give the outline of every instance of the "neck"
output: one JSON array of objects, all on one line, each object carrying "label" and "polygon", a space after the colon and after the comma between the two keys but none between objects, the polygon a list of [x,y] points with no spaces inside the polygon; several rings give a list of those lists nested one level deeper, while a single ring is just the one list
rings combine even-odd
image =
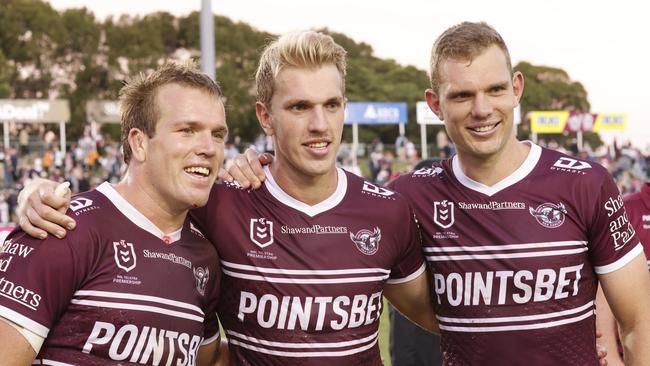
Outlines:
[{"label": "neck", "polygon": [[329,197],[336,191],[338,182],[338,171],[334,168],[322,175],[310,176],[298,173],[296,170],[289,167],[284,167],[282,163],[278,162],[273,162],[269,168],[274,179],[280,188],[286,193],[295,199],[308,205],[315,205],[323,201]]},{"label": "neck", "polygon": [[160,196],[151,186],[147,184],[142,179],[137,179],[137,175],[132,172],[127,171],[125,177],[114,187],[119,194],[157,227],[164,233],[170,233],[179,229],[184,223],[188,210],[175,210],[165,204],[167,198]]},{"label": "neck", "polygon": [[520,167],[526,159],[530,150],[530,146],[528,143],[520,142],[516,140],[500,152],[487,158],[477,157],[465,154],[458,150],[457,158],[459,159],[460,165],[465,175],[473,180],[488,186],[494,185],[510,175]]}]

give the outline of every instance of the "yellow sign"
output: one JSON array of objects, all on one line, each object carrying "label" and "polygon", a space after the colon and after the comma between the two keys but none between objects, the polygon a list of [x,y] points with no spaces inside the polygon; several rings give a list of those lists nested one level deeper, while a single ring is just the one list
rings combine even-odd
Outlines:
[{"label": "yellow sign", "polygon": [[569,111],[534,111],[530,113],[530,118],[531,132],[540,134],[551,133],[562,133],[565,129],[569,116]]},{"label": "yellow sign", "polygon": [[617,114],[605,113],[599,113],[595,121],[593,129],[594,132],[614,130],[625,130],[627,126],[627,115],[622,113]]}]

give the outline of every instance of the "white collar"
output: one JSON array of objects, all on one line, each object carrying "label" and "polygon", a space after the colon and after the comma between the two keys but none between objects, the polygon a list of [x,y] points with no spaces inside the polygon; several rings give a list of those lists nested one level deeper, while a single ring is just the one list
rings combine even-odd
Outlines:
[{"label": "white collar", "polygon": [[106,196],[121,213],[137,226],[162,240],[164,237],[168,237],[170,240],[168,244],[178,241],[181,237],[182,227],[172,233],[166,234],[161,230],[122,196],[115,189],[110,183],[104,182],[96,188],[96,190]]},{"label": "white collar", "polygon": [[461,184],[470,189],[484,194],[488,196],[492,196],[500,191],[513,185],[525,178],[535,167],[540,158],[542,151],[541,147],[529,141],[525,141],[524,143],[528,143],[531,147],[527,157],[524,161],[513,173],[491,186],[478,182],[466,176],[461,167],[458,155],[454,155],[452,159],[452,165],[453,173]]},{"label": "white collar", "polygon": [[347,188],[347,177],[343,170],[337,167],[337,188],[330,196],[321,202],[314,205],[309,205],[298,200],[292,197],[283,190],[277,183],[273,177],[268,166],[264,166],[264,171],[266,176],[265,185],[270,194],[279,201],[284,204],[306,214],[311,217],[313,217],[334,207],[340,203],[346,194]]}]

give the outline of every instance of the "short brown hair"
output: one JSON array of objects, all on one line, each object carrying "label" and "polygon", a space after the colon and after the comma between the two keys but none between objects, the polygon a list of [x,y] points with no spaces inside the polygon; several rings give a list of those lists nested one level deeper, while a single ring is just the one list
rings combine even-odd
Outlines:
[{"label": "short brown hair", "polygon": [[160,116],[155,100],[159,88],[168,84],[178,84],[204,91],[216,98],[220,98],[223,94],[219,85],[208,76],[199,70],[195,61],[191,60],[186,62],[167,61],[154,71],[147,75],[141,73],[130,80],[122,87],[119,93],[121,121],[121,142],[123,146],[124,161],[128,164],[132,154],[131,148],[128,142],[129,131],[133,128],[141,129],[148,137],[154,137],[156,124]]},{"label": "short brown hair", "polygon": [[430,80],[432,89],[437,93],[440,86],[440,80],[439,67],[442,62],[449,59],[456,60],[472,60],[492,45],[496,45],[505,53],[508,68],[512,75],[512,68],[509,51],[501,35],[493,28],[485,22],[463,22],[449,28],[438,37],[434,44],[431,52],[430,69]]},{"label": "short brown hair", "polygon": [[287,33],[270,43],[263,51],[256,74],[256,100],[270,107],[270,102],[274,92],[275,78],[284,67],[301,67],[316,68],[328,64],[334,65],[338,70],[342,79],[342,91],[345,95],[346,53],[345,49],[336,43],[331,36],[320,32],[310,30]]}]

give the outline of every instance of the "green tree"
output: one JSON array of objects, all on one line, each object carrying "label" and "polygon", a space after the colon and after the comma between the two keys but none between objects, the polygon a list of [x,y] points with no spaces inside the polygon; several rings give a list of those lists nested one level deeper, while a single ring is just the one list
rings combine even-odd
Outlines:
[{"label": "green tree", "polygon": [[[522,124],[519,133],[520,137],[527,138],[530,131],[530,122],[526,117],[530,111],[541,110],[562,110],[580,112],[590,112],[590,107],[587,91],[581,83],[571,79],[567,72],[559,68],[533,65],[527,62],[519,62],[514,69],[521,71],[525,79],[524,93],[521,100]],[[593,147],[601,146],[602,141],[597,133],[585,132],[582,138]],[[575,132],[566,134],[555,134],[543,135],[547,139],[554,139],[562,144],[575,137]]]}]

